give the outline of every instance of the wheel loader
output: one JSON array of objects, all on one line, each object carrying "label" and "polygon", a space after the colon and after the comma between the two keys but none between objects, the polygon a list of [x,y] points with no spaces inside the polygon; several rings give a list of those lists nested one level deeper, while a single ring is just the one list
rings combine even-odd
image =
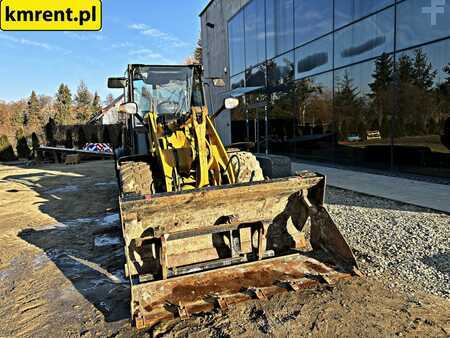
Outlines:
[{"label": "wheel loader", "polygon": [[[202,67],[197,65],[185,66],[129,65],[125,77],[108,79],[109,88],[122,88],[127,102],[120,106],[119,113],[127,117],[124,147],[116,155],[116,166],[120,187],[119,204],[126,262],[125,272],[131,286],[131,319],[137,328],[151,327],[164,321],[188,318],[193,315],[215,310],[224,311],[235,304],[254,299],[267,299],[279,293],[311,288],[322,283],[332,284],[357,274],[357,264],[350,248],[324,206],[325,176],[311,172],[301,172],[291,177],[272,179],[265,177],[253,153],[225,148],[211,118],[225,109],[235,108],[239,103],[239,99],[228,97],[218,112],[209,113],[205,101]],[[223,80],[213,79],[214,84],[223,85]]]}]

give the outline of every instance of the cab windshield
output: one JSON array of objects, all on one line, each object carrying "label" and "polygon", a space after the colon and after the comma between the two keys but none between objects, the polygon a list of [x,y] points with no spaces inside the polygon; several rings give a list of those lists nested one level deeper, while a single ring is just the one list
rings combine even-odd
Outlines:
[{"label": "cab windshield", "polygon": [[148,112],[155,112],[159,115],[167,115],[174,116],[185,114],[190,110],[192,94],[193,70],[191,67],[140,66],[139,66],[133,69],[133,101],[138,105],[139,113],[143,118]]}]

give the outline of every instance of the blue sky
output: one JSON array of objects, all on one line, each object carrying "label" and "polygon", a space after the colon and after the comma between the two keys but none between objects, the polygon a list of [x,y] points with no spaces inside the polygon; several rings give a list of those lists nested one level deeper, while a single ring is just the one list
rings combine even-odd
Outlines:
[{"label": "blue sky", "polygon": [[103,99],[110,92],[117,93],[106,88],[107,76],[121,76],[129,63],[154,63],[158,64],[181,63],[193,51],[200,33],[200,19],[198,15],[209,0],[131,0],[127,1],[111,0],[103,0],[103,29],[99,32],[0,32],[0,100],[8,101],[28,97],[33,89],[39,94],[54,95],[61,81],[68,84],[74,94],[81,79],[85,82],[91,91],[97,90]]}]

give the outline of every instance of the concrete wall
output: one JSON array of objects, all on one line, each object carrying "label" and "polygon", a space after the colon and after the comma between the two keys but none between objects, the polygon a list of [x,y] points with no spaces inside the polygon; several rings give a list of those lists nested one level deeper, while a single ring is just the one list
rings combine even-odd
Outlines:
[{"label": "concrete wall", "polygon": [[[203,47],[203,60],[205,72],[205,78],[209,85],[205,86],[207,99],[210,113],[213,113],[220,108],[230,89],[229,84],[228,32],[227,29],[229,19],[243,7],[249,0],[214,0],[205,11],[201,14],[201,35]],[[231,116],[229,110],[221,114],[216,120],[216,126],[225,145],[231,144]],[[223,78],[226,83],[226,88],[214,88],[211,81],[206,78]],[[214,28],[206,26],[206,23],[214,24]]]}]

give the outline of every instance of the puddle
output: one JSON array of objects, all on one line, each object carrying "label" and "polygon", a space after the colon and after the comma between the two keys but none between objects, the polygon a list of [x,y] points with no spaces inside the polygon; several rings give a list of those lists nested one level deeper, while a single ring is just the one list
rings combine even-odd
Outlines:
[{"label": "puddle", "polygon": [[104,216],[100,217],[94,217],[80,218],[72,220],[65,221],[65,223],[57,223],[40,227],[39,226],[39,230],[50,230],[63,229],[72,226],[78,226],[84,224],[101,225],[99,226],[118,224],[120,219],[119,214],[117,213],[109,213]]},{"label": "puddle", "polygon": [[116,236],[112,236],[108,235],[104,234],[106,235],[99,235],[95,237],[94,241],[94,245],[98,247],[111,246],[117,245],[121,245],[121,240],[120,238]]},{"label": "puddle", "polygon": [[67,185],[69,186],[65,186],[58,188],[45,191],[49,194],[62,193],[74,192],[78,192],[79,191],[79,187],[75,185]]},{"label": "puddle", "polygon": [[103,217],[100,222],[100,225],[109,225],[114,223],[119,222],[119,214],[117,213],[113,213],[115,214],[109,214]]},{"label": "puddle", "polygon": [[94,186],[116,186],[117,184],[117,182],[113,181],[109,181],[111,182],[99,182],[94,184]]}]

